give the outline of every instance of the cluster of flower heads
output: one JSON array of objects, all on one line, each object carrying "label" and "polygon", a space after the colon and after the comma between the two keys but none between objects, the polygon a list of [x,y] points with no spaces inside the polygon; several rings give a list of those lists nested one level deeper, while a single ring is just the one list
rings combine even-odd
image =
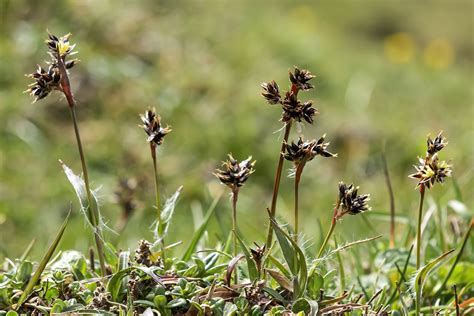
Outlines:
[{"label": "cluster of flower heads", "polygon": [[255,170],[254,168],[256,161],[252,161],[252,157],[250,155],[247,159],[240,162],[233,157],[232,154],[228,154],[228,159],[222,162],[223,169],[215,169],[214,174],[222,183],[229,187],[232,191],[237,190],[245,183],[248,178]]},{"label": "cluster of flower heads", "polygon": [[27,92],[33,97],[35,102],[48,96],[54,90],[62,91],[61,84],[61,73],[60,64],[63,64],[65,70],[71,69],[78,61],[77,59],[66,60],[67,57],[76,54],[74,50],[75,45],[70,44],[69,40],[70,34],[60,37],[50,34],[46,42],[51,60],[47,63],[48,65],[47,70],[39,65],[35,72],[27,75],[27,77],[31,78],[35,81],[30,84],[25,92]]},{"label": "cluster of flower heads", "polygon": [[419,181],[416,188],[424,187],[426,186],[429,190],[436,182],[440,183],[444,183],[445,179],[451,176],[452,170],[452,166],[445,161],[441,161],[438,156],[438,153],[448,144],[441,131],[433,141],[429,136],[427,142],[427,150],[425,158],[419,157],[419,164],[414,166],[416,170],[416,172],[408,176]]},{"label": "cluster of flower heads", "polygon": [[313,160],[316,156],[329,157],[337,157],[337,154],[332,153],[327,150],[327,148],[330,143],[328,142],[324,143],[326,134],[321,137],[317,140],[303,141],[302,137],[299,138],[298,142],[293,142],[285,144],[285,150],[282,154],[285,159],[292,162],[296,167],[302,163]]},{"label": "cluster of flower heads", "polygon": [[266,99],[269,104],[281,104],[283,111],[281,120],[286,123],[287,123],[293,120],[299,122],[305,121],[311,124],[313,123],[314,117],[318,112],[313,106],[313,102],[311,101],[301,102],[297,97],[299,90],[306,91],[314,88],[314,86],[308,82],[315,76],[306,70],[301,70],[295,66],[294,72],[289,71],[289,78],[292,85],[290,90],[285,93],[283,99],[281,95],[278,84],[274,81],[267,83],[262,83],[261,86],[263,89],[262,96]]},{"label": "cluster of flower heads", "polygon": [[356,187],[352,184],[348,185],[343,182],[339,182],[339,194],[336,208],[338,212],[336,216],[335,216],[337,220],[346,214],[354,215],[370,210],[370,208],[367,203],[370,201],[370,194],[359,195],[358,193],[359,187]]},{"label": "cluster of flower heads", "polygon": [[172,130],[168,126],[164,127],[162,125],[160,116],[156,112],[155,108],[150,108],[142,115],[140,115],[143,125],[139,125],[141,126],[148,136],[147,141],[151,144],[155,146],[159,146],[163,143],[164,137]]}]

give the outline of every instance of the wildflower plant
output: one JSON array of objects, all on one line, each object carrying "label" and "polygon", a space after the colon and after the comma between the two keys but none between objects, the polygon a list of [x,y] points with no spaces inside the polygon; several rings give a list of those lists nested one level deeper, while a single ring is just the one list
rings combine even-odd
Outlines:
[{"label": "wildflower plant", "polygon": [[302,137],[299,138],[298,142],[292,142],[289,144],[285,144],[285,151],[281,154],[285,159],[292,162],[294,167],[293,172],[295,180],[294,181],[294,193],[295,197],[294,212],[294,226],[295,242],[298,238],[299,228],[299,185],[304,167],[308,161],[313,160],[316,156],[329,157],[337,157],[337,155],[326,150],[330,143],[324,143],[326,135],[324,135],[317,140],[307,141],[303,141]]},{"label": "wildflower plant", "polygon": [[222,162],[222,169],[215,169],[214,175],[219,179],[221,183],[227,186],[231,190],[232,206],[232,227],[233,249],[234,258],[237,254],[237,205],[239,190],[245,183],[251,174],[255,172],[254,168],[256,161],[250,156],[246,159],[240,162],[233,157],[230,153],[227,160]]},{"label": "wildflower plant", "polygon": [[[452,166],[445,161],[440,161],[438,156],[439,152],[448,144],[441,131],[435,138],[433,141],[429,135],[427,141],[427,150],[424,158],[418,157],[419,163],[415,166],[416,172],[408,176],[418,181],[416,188],[420,193],[420,200],[418,212],[418,216],[416,242],[416,268],[419,270],[422,264],[421,251],[422,230],[421,223],[422,221],[423,205],[425,194],[425,188],[431,189],[436,183],[444,183],[447,177],[450,177],[452,173]],[[416,292],[416,307],[417,313],[419,313],[421,297],[421,284],[418,284]]]},{"label": "wildflower plant", "polygon": [[[339,182],[330,226],[317,254],[312,256],[312,249],[298,241],[298,187],[305,164],[319,156],[328,158],[337,156],[330,148],[325,136],[307,141],[300,135],[296,141],[288,142],[291,125],[295,122],[313,123],[316,111],[311,101],[298,100],[298,92],[314,88],[310,82],[314,77],[309,71],[296,68],[289,72],[290,90],[283,93],[274,81],[262,85],[264,98],[271,104],[280,104],[285,130],[273,189],[272,206],[268,211],[271,231],[275,233],[276,242],[272,243],[270,233],[265,243],[257,241],[251,248],[247,236],[237,234],[237,204],[240,190],[255,171],[255,161],[252,157],[239,161],[231,155],[212,173],[231,191],[232,209],[232,237],[213,246],[205,237],[222,193],[215,197],[196,230],[190,234],[183,256],[179,257],[173,247],[181,247],[181,242],[165,244],[165,239],[181,187],[162,204],[160,197],[157,152],[170,130],[152,107],[140,116],[153,163],[157,217],[154,243],[141,239],[136,250],[118,250],[110,243],[105,247],[101,229],[103,225],[94,194],[89,185],[89,179],[75,114],[76,105],[69,82],[68,72],[78,61],[70,58],[76,47],[69,41],[70,35],[59,37],[50,34],[47,43],[51,59],[47,67],[38,69],[30,76],[34,81],[27,90],[36,102],[56,91],[64,94],[69,105],[85,179],[76,175],[64,164],[63,169],[74,187],[93,230],[100,264],[101,276],[97,276],[95,254],[93,250],[87,255],[71,249],[54,256],[68,223],[69,213],[38,265],[26,259],[34,244],[34,240],[18,260],[6,259],[0,270],[0,316],[74,313],[78,314],[91,313],[110,315],[249,315],[253,316],[362,314],[367,315],[389,315],[399,311],[410,314],[408,297],[411,293],[406,283],[411,284],[415,294],[416,313],[455,312],[459,315],[472,313],[472,284],[463,272],[470,268],[469,258],[463,261],[474,222],[471,218],[452,264],[438,274],[443,278],[432,283],[424,297],[422,291],[423,285],[434,268],[455,250],[450,250],[422,264],[419,250],[421,237],[420,223],[425,189],[444,182],[452,174],[450,164],[440,160],[439,153],[448,144],[441,133],[434,139],[428,138],[426,156],[420,160],[411,177],[418,181],[417,189],[421,192],[417,239],[417,271],[408,283],[408,274],[414,270],[409,249],[386,247],[382,241],[370,244],[370,250],[363,253],[350,252],[343,258],[341,252],[348,248],[373,241],[381,236],[344,243],[337,239],[333,248],[328,245],[338,222],[346,216],[355,216],[370,210],[370,194],[360,194],[358,186]],[[291,162],[295,182],[294,235],[276,221],[275,212],[282,167],[285,160]],[[132,179],[123,179],[116,193],[116,201],[123,210],[116,226],[119,232],[124,231],[127,221],[138,206],[134,195],[142,186]],[[433,238],[431,252],[456,245],[457,238],[438,241]],[[316,223],[317,218],[308,216],[305,220]],[[440,226],[449,226],[440,219]]]},{"label": "wildflower plant", "polygon": [[[53,91],[58,91],[63,93],[67,101],[73,124],[77,145],[82,167],[84,187],[85,194],[88,200],[83,203],[81,200],[81,205],[85,210],[88,221],[92,227],[99,257],[101,271],[102,275],[106,274],[105,258],[104,251],[104,242],[101,224],[101,219],[96,200],[90,187],[88,170],[84,153],[75,111],[77,106],[72,91],[68,74],[68,70],[74,67],[78,60],[69,58],[77,53],[74,49],[76,45],[69,42],[71,35],[70,33],[60,37],[50,34],[45,42],[47,46],[50,59],[47,71],[40,66],[35,72],[27,76],[35,80],[26,91],[34,98],[34,103],[48,96]],[[78,195],[80,190],[83,194],[80,182],[76,188]],[[65,168],[66,173],[69,171]],[[69,179],[75,178],[71,176]]]},{"label": "wildflower plant", "polygon": [[[310,82],[315,76],[311,74],[308,70],[300,69],[295,66],[293,71],[289,71],[289,80],[291,84],[290,89],[284,93],[283,98],[278,85],[274,80],[268,83],[262,83],[261,86],[263,90],[262,95],[270,105],[280,104],[282,108],[282,113],[281,120],[284,124],[285,129],[275,176],[270,211],[270,216],[275,217],[277,201],[283,166],[284,156],[280,154],[285,151],[293,122],[306,122],[312,125],[315,115],[319,113],[313,106],[313,101],[306,101],[302,102],[298,98],[299,91],[307,91],[315,88]],[[268,229],[267,242],[266,244],[267,248],[271,246],[273,233],[271,223]]]},{"label": "wildflower plant", "polygon": [[157,216],[157,233],[161,247],[161,254],[164,259],[165,257],[165,243],[163,234],[164,232],[164,220],[162,214],[159,185],[157,162],[156,153],[158,145],[159,146],[163,143],[164,137],[171,132],[171,128],[162,126],[161,117],[156,112],[155,108],[150,108],[142,115],[140,115],[142,122],[141,126],[147,135],[147,141],[149,144],[151,157],[153,162],[155,185],[155,192]]},{"label": "wildflower plant", "polygon": [[348,185],[343,182],[340,182],[338,188],[338,196],[331,221],[331,225],[323,242],[320,248],[318,253],[317,258],[321,257],[326,246],[336,226],[338,220],[339,220],[344,216],[348,214],[351,215],[356,215],[370,210],[368,203],[370,200],[370,195],[368,194],[359,195],[358,193],[359,187],[357,187],[352,184]]}]

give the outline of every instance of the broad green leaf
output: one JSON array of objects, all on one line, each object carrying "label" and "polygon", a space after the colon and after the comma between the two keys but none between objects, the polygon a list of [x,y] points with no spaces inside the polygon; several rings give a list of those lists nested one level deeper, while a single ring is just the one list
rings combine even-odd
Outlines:
[{"label": "broad green leaf", "polygon": [[307,288],[307,292],[309,297],[312,299],[316,300],[320,298],[321,291],[320,293],[320,291],[324,284],[324,278],[318,273],[313,269],[313,271],[309,273]]}]

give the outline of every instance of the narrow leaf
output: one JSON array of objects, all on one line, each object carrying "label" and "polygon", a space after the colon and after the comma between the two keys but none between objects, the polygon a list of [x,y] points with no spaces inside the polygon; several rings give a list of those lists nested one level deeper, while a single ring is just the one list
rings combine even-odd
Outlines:
[{"label": "narrow leaf", "polygon": [[38,267],[28,283],[19,300],[16,306],[16,309],[20,308],[27,298],[32,291],[34,287],[38,282],[40,278],[43,271],[53,255],[60,241],[67,226],[68,222],[71,212],[70,210],[59,230],[55,238],[49,247],[47,251],[40,262]]},{"label": "narrow leaf", "polygon": [[208,209],[205,216],[204,220],[200,226],[196,231],[193,236],[190,243],[185,252],[181,260],[186,262],[190,260],[195,250],[198,243],[202,237],[212,216],[213,215],[216,208],[216,206],[221,197],[220,193],[214,200]]},{"label": "narrow leaf", "polygon": [[181,185],[172,196],[166,200],[165,204],[161,213],[161,217],[159,221],[157,221],[155,229],[155,245],[161,242],[161,241],[167,234],[178,198],[181,192],[183,187]]},{"label": "narrow leaf", "polygon": [[249,277],[251,281],[254,281],[258,279],[258,273],[256,265],[250,252],[248,247],[243,241],[237,232],[236,233],[236,237],[242,248],[247,262],[248,271],[249,273]]},{"label": "narrow leaf", "polygon": [[[435,268],[438,263],[444,259],[454,251],[454,249],[452,249],[429,262],[429,263],[422,267],[417,271],[415,273],[411,281],[412,283],[411,285],[413,289],[417,292],[422,293],[423,286],[426,280],[429,273]],[[421,293],[420,296],[422,295]]]}]

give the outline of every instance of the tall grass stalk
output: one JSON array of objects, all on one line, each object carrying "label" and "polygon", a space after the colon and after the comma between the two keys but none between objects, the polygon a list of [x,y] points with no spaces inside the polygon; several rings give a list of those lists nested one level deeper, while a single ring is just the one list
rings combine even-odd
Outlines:
[{"label": "tall grass stalk", "polygon": [[[421,241],[422,229],[421,225],[422,221],[422,215],[423,205],[425,193],[425,185],[422,183],[419,188],[420,196],[420,200],[418,212],[417,234],[416,239],[416,269],[418,270],[421,265]],[[415,302],[417,315],[418,315],[420,311],[421,297],[421,283],[416,288],[416,298]],[[422,282],[420,278],[418,282]]]},{"label": "tall grass stalk", "polygon": [[104,249],[102,230],[99,224],[100,222],[100,218],[99,213],[95,205],[91,191],[87,166],[81,139],[75,110],[76,104],[70,86],[70,82],[63,59],[59,55],[58,64],[61,75],[61,87],[69,106],[70,113],[73,123],[77,146],[80,157],[84,180],[88,202],[87,213],[94,231],[94,237],[98,253],[102,277],[106,275],[106,271]]},{"label": "tall grass stalk", "polygon": [[[161,207],[161,203],[159,191],[159,182],[157,165],[156,152],[156,144],[152,142],[149,143],[150,147],[151,155],[153,162],[154,173],[155,185],[155,194],[157,214],[157,223],[158,227],[157,231],[160,232],[162,231],[162,227],[163,225],[161,213],[162,212]],[[166,260],[165,251],[165,245],[164,236],[161,236],[160,245],[161,251],[161,255],[163,262],[164,264]]]},{"label": "tall grass stalk", "polygon": [[297,168],[295,172],[294,193],[295,197],[293,198],[295,199],[294,204],[294,240],[297,244],[298,240],[299,228],[299,186],[301,178],[301,175],[305,164],[303,161]]},{"label": "tall grass stalk", "polygon": [[[270,215],[275,218],[277,201],[282,172],[284,159],[281,153],[285,150],[285,145],[288,141],[288,140],[292,125],[291,120],[285,124],[285,129],[284,136],[279,154],[279,159],[275,176],[273,191],[272,196],[272,200],[270,210]],[[271,247],[273,235],[273,231],[271,223],[268,228],[267,240],[266,244],[267,250]]]},{"label": "tall grass stalk", "polygon": [[331,221],[331,225],[327,234],[320,248],[318,253],[317,258],[321,258],[323,252],[328,242],[329,241],[334,230],[337,222],[337,213],[339,206],[338,204],[334,209],[334,213]]}]

